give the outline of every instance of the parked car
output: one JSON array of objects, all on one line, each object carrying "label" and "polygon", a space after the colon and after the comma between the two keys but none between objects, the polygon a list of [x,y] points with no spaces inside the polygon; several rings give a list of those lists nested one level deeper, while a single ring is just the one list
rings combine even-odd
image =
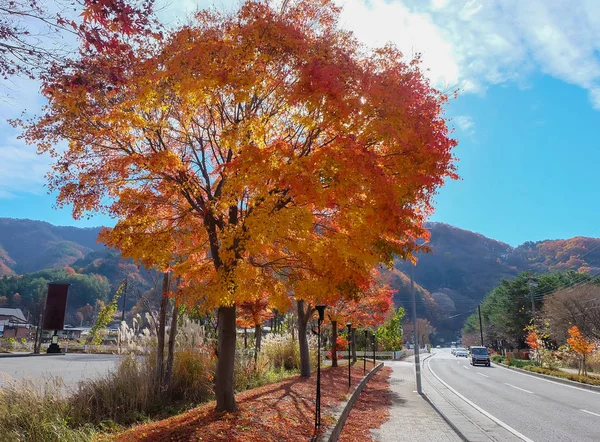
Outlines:
[{"label": "parked car", "polygon": [[491,365],[488,350],[486,347],[481,347],[471,347],[471,362],[470,360],[471,365],[475,365],[480,364],[485,365],[489,367]]},{"label": "parked car", "polygon": [[468,358],[468,353],[466,349],[464,348],[457,348],[455,351],[455,356],[458,357],[463,357]]}]

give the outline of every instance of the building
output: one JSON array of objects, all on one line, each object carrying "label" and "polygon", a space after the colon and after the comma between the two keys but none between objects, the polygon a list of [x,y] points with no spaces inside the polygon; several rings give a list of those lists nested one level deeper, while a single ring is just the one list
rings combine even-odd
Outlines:
[{"label": "building", "polygon": [[0,308],[0,336],[6,338],[28,338],[31,326],[20,309],[14,308]]}]

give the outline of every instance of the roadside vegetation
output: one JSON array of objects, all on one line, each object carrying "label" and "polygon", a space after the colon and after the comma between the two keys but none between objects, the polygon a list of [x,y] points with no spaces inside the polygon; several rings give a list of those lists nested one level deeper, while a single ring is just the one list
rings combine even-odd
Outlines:
[{"label": "roadside vegetation", "polygon": [[[523,273],[511,280],[503,280],[484,300],[481,305],[484,342],[497,352],[492,358],[495,362],[535,372],[593,385],[600,385],[600,354],[598,350],[600,342],[600,281],[585,272],[557,272],[542,274]],[[468,345],[479,343],[480,336],[479,319],[476,314],[467,319],[463,331],[463,342]]]},{"label": "roadside vegetation", "polygon": [[[168,417],[214,399],[213,389],[216,363],[214,352],[214,343],[197,332],[194,338],[190,335],[192,331],[185,328],[179,332],[184,345],[194,341],[195,345],[180,346],[175,353],[172,377],[170,383],[159,390],[156,386],[156,355],[152,353],[142,356],[125,356],[114,372],[100,378],[84,382],[71,395],[64,395],[60,382],[48,383],[40,387],[31,383],[13,382],[0,390],[0,424],[3,440],[35,442],[58,441],[87,441],[100,434],[113,434],[133,424]],[[299,373],[300,361],[298,342],[288,333],[266,335],[262,341],[262,351],[256,361],[250,352],[244,357],[236,358],[235,377],[235,391],[240,392],[276,382]],[[311,363],[316,366],[315,340],[311,338],[309,342],[313,356]]]}]

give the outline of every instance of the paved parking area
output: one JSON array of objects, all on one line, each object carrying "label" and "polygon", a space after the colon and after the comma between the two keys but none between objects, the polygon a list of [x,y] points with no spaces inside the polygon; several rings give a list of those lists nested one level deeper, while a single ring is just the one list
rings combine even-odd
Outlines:
[{"label": "paved parking area", "polygon": [[37,385],[42,385],[47,382],[55,380],[63,384],[66,389],[75,389],[80,381],[104,375],[114,368],[121,357],[117,355],[83,354],[68,354],[64,355],[9,357],[0,359],[0,387],[14,380],[24,380],[33,382]]}]

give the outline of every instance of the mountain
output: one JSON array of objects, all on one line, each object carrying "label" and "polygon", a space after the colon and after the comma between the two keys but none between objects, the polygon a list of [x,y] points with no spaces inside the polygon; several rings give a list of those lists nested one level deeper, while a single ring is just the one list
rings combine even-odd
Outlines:
[{"label": "mountain", "polygon": [[[512,278],[522,271],[544,272],[551,270],[572,270],[600,274],[600,238],[575,237],[570,239],[530,242],[514,247],[479,234],[442,223],[427,223],[431,235],[429,244],[430,253],[421,253],[413,270],[417,297],[417,312],[419,317],[426,317],[432,322],[441,336],[448,340],[453,338],[465,319],[477,306],[484,296],[504,278]],[[57,227],[45,222],[4,218],[0,218],[0,276],[26,273],[55,268],[71,267],[79,274],[100,275],[106,277],[113,289],[127,275],[142,288],[151,286],[150,279],[145,271],[140,269],[129,260],[123,260],[117,252],[111,251],[96,242],[100,228]],[[393,268],[382,272],[382,280],[396,289],[395,302],[410,311],[410,265],[397,259]]]},{"label": "mountain", "polygon": [[[528,242],[516,247],[486,237],[480,234],[458,228],[442,223],[426,223],[431,235],[428,245],[431,252],[418,254],[418,262],[414,269],[414,279],[428,294],[424,296],[417,290],[417,309],[419,316],[427,317],[436,327],[438,332],[448,340],[452,338],[468,315],[473,311],[489,291],[505,278],[512,278],[522,271],[530,271],[538,273],[555,270],[572,270],[600,274],[600,238],[577,237],[565,240],[549,240],[534,242]],[[398,291],[395,297],[396,303],[410,308],[410,284],[392,284]],[[410,264],[396,260],[392,273],[410,275]],[[431,306],[431,300],[435,302],[435,307]]]},{"label": "mountain", "polygon": [[0,276],[8,274],[21,274],[49,268],[56,268],[68,266],[93,251],[105,250],[104,246],[96,242],[100,228],[93,228],[59,227],[40,221],[0,218]]}]

